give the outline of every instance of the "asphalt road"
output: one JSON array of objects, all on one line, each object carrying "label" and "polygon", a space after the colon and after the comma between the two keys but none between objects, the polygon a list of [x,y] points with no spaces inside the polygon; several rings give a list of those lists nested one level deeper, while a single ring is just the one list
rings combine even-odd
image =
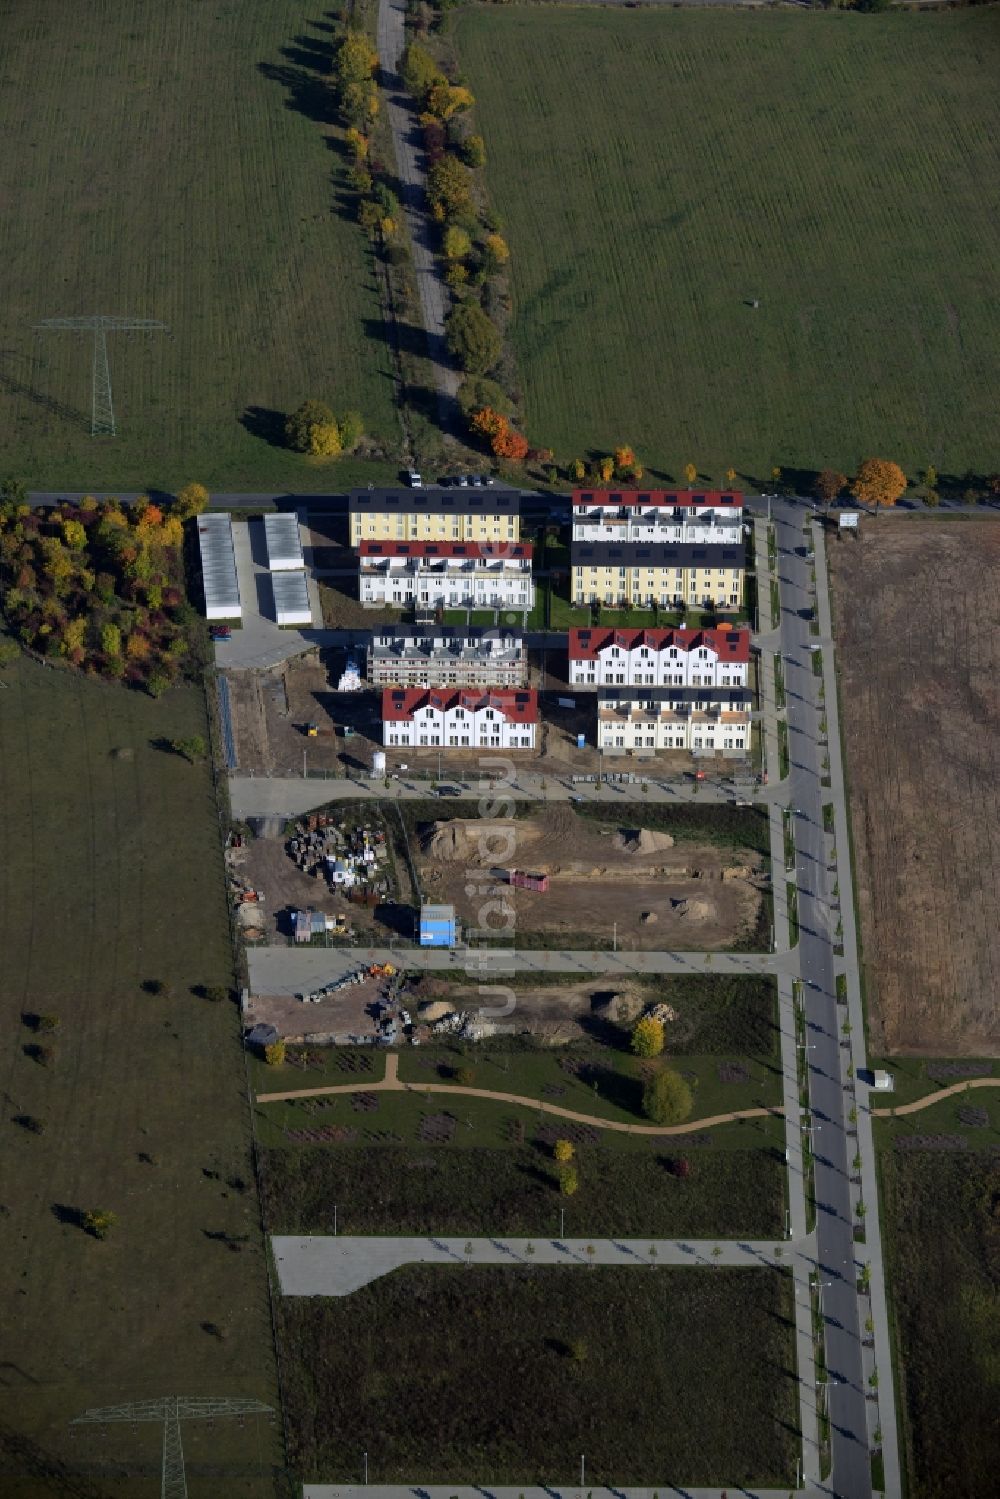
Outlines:
[{"label": "asphalt road", "polygon": [[823,812],[820,680],[812,671],[809,614],[814,601],[802,507],[782,503],[774,508],[781,596],[780,645],[785,659],[786,702],[790,741],[790,804],[802,813],[795,819],[800,935],[800,971],[804,980],[811,1107],[814,1121],[814,1170],[817,1205],[817,1242],[826,1330],[828,1369],[840,1381],[829,1389],[833,1466],[833,1493],[848,1499],[866,1499],[872,1492],[858,1306],[841,1049],[834,974],[832,888],[835,878],[826,865]]}]

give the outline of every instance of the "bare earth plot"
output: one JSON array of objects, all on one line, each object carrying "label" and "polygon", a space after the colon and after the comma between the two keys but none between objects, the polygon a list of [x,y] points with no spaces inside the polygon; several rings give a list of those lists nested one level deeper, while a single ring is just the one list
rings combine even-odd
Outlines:
[{"label": "bare earth plot", "polygon": [[754,927],[760,903],[761,859],[750,852],[686,843],[677,848],[671,835],[646,829],[626,829],[582,819],[566,806],[547,805],[531,819],[496,824],[493,838],[484,838],[482,820],[461,820],[424,824],[420,830],[420,879],[427,899],[454,903],[464,924],[497,924],[505,919],[498,914],[483,916],[482,885],[489,885],[492,869],[517,868],[550,876],[549,890],[542,892],[505,888],[503,898],[515,912],[514,929],[521,940],[529,933],[543,933],[552,946],[563,945],[571,934],[587,932],[607,938],[615,931],[623,945],[636,948],[727,947]]},{"label": "bare earth plot", "polygon": [[1000,694],[1000,612],[996,584],[1000,555],[1000,523],[991,520],[962,522],[881,519],[869,524],[861,542],[830,546],[840,685],[866,977],[874,1049],[947,1055],[996,1055],[1000,1046],[1000,929],[996,917],[996,894],[1000,877]]}]

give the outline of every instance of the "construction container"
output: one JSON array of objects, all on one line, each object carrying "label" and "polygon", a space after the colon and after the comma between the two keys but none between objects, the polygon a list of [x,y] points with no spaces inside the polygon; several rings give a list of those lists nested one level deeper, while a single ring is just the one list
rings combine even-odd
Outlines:
[{"label": "construction container", "polygon": [[549,876],[545,874],[533,874],[516,870],[508,871],[508,879],[510,885],[533,891],[546,892],[549,887]]},{"label": "construction container", "polygon": [[454,905],[428,904],[421,907],[419,923],[419,945],[423,947],[454,947],[457,939],[457,926]]}]

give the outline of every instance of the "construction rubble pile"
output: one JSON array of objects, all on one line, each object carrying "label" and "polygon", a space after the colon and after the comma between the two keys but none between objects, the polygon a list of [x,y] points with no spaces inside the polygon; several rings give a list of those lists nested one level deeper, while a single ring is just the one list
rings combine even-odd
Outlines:
[{"label": "construction rubble pile", "polygon": [[299,870],[308,875],[325,879],[331,889],[342,890],[351,900],[372,905],[390,893],[387,864],[389,856],[385,830],[377,826],[368,824],[346,827],[329,814],[311,814],[295,824],[294,832],[286,844],[286,851]]}]

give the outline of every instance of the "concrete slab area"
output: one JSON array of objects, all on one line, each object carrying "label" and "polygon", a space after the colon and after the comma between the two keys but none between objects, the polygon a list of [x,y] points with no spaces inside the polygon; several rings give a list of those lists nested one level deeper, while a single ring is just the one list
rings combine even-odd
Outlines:
[{"label": "concrete slab area", "polygon": [[[398,946],[380,948],[358,947],[296,947],[278,945],[247,948],[251,993],[264,996],[294,995],[314,989],[364,964],[387,963],[413,971],[449,971],[466,975],[472,983],[479,979],[489,986],[502,984],[504,975],[514,972],[545,973],[562,972],[573,975],[694,974],[699,976],[725,974],[797,973],[796,953],[713,953],[709,964],[706,952],[604,951],[571,951],[536,949],[426,949]],[[325,1005],[315,1007],[317,1017]]]},{"label": "concrete slab area", "polygon": [[271,1239],[282,1294],[290,1296],[344,1296],[406,1264],[432,1264],[456,1267],[467,1265],[558,1266],[584,1268],[596,1265],[648,1269],[664,1266],[766,1268],[786,1268],[805,1277],[815,1265],[815,1246],[812,1237],[791,1241],[671,1240],[654,1238],[602,1239],[400,1236],[313,1236],[275,1236]]}]

